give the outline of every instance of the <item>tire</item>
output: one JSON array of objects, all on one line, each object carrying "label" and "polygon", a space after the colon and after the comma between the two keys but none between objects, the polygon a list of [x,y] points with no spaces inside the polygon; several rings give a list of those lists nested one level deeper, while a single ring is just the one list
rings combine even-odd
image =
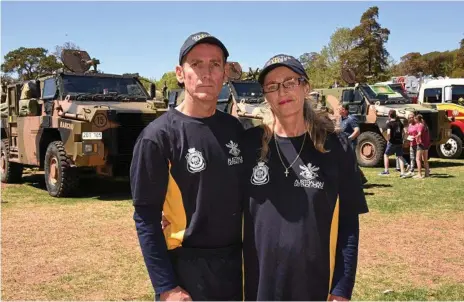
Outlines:
[{"label": "tire", "polygon": [[369,131],[361,133],[358,137],[356,148],[356,155],[358,160],[358,164],[362,167],[374,167],[379,166],[383,164],[383,155],[385,151],[386,146],[386,142],[383,136],[374,132]]},{"label": "tire", "polygon": [[44,167],[46,188],[47,187],[48,194],[54,197],[68,197],[73,195],[76,193],[78,186],[78,172],[76,167],[72,167],[72,162],[70,158],[66,153],[65,149],[61,141],[55,141],[50,143],[46,150]]},{"label": "tire", "polygon": [[23,165],[13,162],[8,161],[9,155],[9,143],[8,139],[1,139],[1,158],[0,162],[1,176],[1,181],[4,183],[18,183],[22,181]]},{"label": "tire", "polygon": [[446,143],[438,145],[436,145],[436,150],[439,157],[445,159],[459,159],[461,155],[462,151],[463,143],[461,138],[455,134],[451,134],[451,136]]}]

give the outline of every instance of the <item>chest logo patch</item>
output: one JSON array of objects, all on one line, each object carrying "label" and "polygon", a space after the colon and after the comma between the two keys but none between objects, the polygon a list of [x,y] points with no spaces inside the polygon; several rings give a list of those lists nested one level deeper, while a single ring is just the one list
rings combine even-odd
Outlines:
[{"label": "chest logo patch", "polygon": [[243,163],[243,159],[242,156],[239,156],[241,151],[240,150],[238,147],[238,143],[236,143],[231,140],[230,141],[230,142],[225,145],[228,149],[229,147],[229,155],[230,153],[233,157],[232,158],[228,158],[228,165],[230,166]]},{"label": "chest logo patch", "polygon": [[203,157],[202,153],[194,148],[189,148],[186,157],[187,163],[187,167],[188,171],[192,173],[196,173],[202,171],[206,168],[206,163]]},{"label": "chest logo patch", "polygon": [[317,172],[320,168],[315,166],[310,163],[309,162],[306,166],[304,165],[300,165],[299,167],[301,170],[300,175],[305,179],[299,179],[295,180],[294,186],[297,187],[304,187],[322,189],[324,188],[324,182],[319,181],[317,180],[318,176],[319,176]]},{"label": "chest logo patch", "polygon": [[238,149],[238,144],[233,142],[231,139],[230,142],[225,146],[228,147],[230,149],[229,152],[231,154],[234,156],[238,156],[240,153],[240,149]]},{"label": "chest logo patch", "polygon": [[269,169],[266,165],[265,162],[258,162],[256,166],[253,169],[253,173],[251,179],[251,183],[254,185],[263,185],[268,183],[269,181]]}]

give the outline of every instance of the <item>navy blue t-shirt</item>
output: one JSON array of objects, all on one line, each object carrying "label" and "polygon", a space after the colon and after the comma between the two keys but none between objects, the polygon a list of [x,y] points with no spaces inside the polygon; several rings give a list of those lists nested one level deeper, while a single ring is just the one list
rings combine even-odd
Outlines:
[{"label": "navy blue t-shirt", "polygon": [[[242,237],[242,193],[239,176],[243,158],[239,141],[243,128],[239,121],[231,115],[218,111],[212,116],[207,118],[192,118],[173,108],[149,124],[139,136],[134,149],[130,173],[133,203],[135,207],[134,217],[143,254],[152,283],[157,294],[178,286],[169,258],[168,251],[179,247],[209,249],[241,245]],[[163,231],[160,224],[162,210],[170,225]],[[240,272],[242,267],[236,267]]]},{"label": "navy blue t-shirt", "polygon": [[[353,133],[356,127],[359,127],[358,121],[356,117],[352,115],[347,115],[349,116],[343,117],[341,118],[341,122],[340,126],[341,130],[349,136],[350,135]],[[353,142],[354,146],[356,144],[357,140],[358,139],[354,139]]]},{"label": "navy blue t-shirt", "polygon": [[[368,211],[354,154],[345,135],[328,135],[325,146],[331,152],[323,153],[316,150],[308,134],[300,156],[286,174],[277,150],[274,138],[269,142],[269,152],[267,161],[260,161],[261,138],[263,133],[263,128],[257,127],[246,131],[242,145],[246,146],[244,172],[248,199],[245,205],[244,249],[245,271],[245,300],[326,300],[333,284],[336,257],[343,263],[342,251],[337,250],[339,227],[343,217],[354,217],[357,224],[357,215]],[[297,156],[305,136],[291,138],[277,137],[277,142],[284,164],[287,168]]]}]

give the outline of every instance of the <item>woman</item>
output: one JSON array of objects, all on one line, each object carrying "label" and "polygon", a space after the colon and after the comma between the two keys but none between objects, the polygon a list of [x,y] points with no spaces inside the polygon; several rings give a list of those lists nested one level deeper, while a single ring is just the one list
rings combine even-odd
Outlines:
[{"label": "woman", "polygon": [[417,155],[416,159],[418,170],[418,175],[414,176],[414,178],[425,178],[422,174],[422,160],[424,163],[424,169],[425,177],[429,177],[428,151],[430,147],[431,143],[430,142],[430,138],[429,129],[423,118],[424,117],[420,114],[415,115],[416,129],[417,133],[415,136],[417,147]]},{"label": "woman", "polygon": [[358,214],[368,212],[355,157],[346,135],[336,133],[332,121],[313,110],[311,104],[305,98],[310,92],[309,79],[301,63],[293,57],[286,55],[277,55],[269,60],[262,69],[259,78],[269,110],[262,126],[247,130],[241,145],[244,152],[244,169],[247,192],[244,217],[245,300],[350,300],[355,281],[359,230]]}]

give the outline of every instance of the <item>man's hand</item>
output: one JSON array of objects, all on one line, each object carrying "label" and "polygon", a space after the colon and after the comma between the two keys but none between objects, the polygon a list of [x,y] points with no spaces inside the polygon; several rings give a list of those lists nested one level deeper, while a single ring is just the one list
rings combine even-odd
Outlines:
[{"label": "man's hand", "polygon": [[171,290],[164,292],[160,294],[160,300],[163,301],[192,301],[192,300],[189,294],[184,290],[181,287],[177,286],[177,287]]},{"label": "man's hand", "polygon": [[162,229],[163,231],[169,224],[170,226],[170,223],[166,218],[164,215],[164,211],[162,214],[162,219],[161,223]]},{"label": "man's hand", "polygon": [[345,298],[340,296],[330,295],[328,301],[349,301],[349,299]]}]

